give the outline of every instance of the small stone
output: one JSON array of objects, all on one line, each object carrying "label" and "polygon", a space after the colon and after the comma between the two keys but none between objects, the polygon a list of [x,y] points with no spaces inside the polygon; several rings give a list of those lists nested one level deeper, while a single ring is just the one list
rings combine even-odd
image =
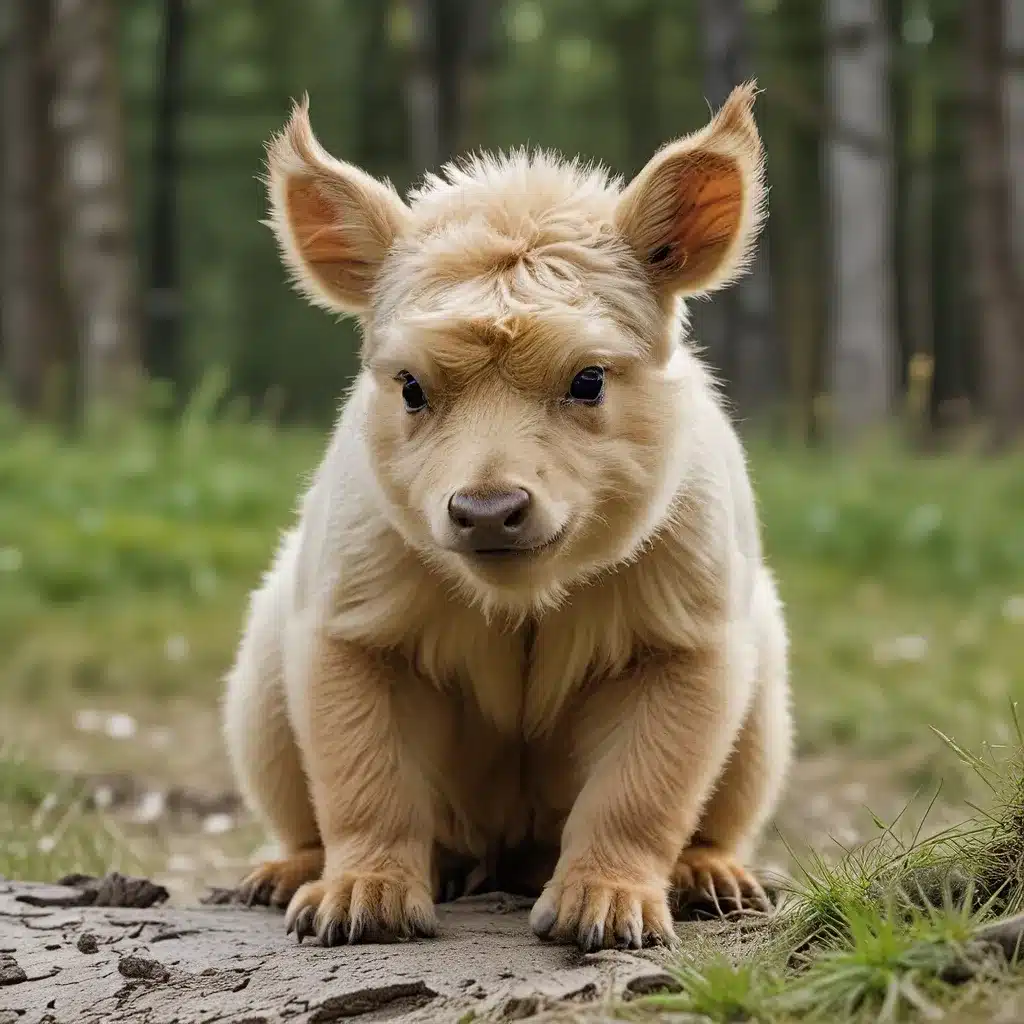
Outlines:
[{"label": "small stone", "polygon": [[94,934],[87,932],[83,932],[79,937],[77,941],[77,949],[84,954],[95,954],[98,950],[98,939]]},{"label": "small stone", "polygon": [[27,981],[27,976],[25,972],[11,956],[0,956],[0,986],[18,984]]},{"label": "small stone", "polygon": [[130,955],[121,958],[118,964],[118,970],[121,975],[127,978],[139,979],[156,982],[166,981],[169,977],[169,971],[160,962],[141,957]]},{"label": "small stone", "polygon": [[535,1015],[541,1010],[541,1001],[539,997],[530,995],[531,996],[512,997],[505,1003],[501,1011],[502,1018],[506,1020],[522,1020]]}]

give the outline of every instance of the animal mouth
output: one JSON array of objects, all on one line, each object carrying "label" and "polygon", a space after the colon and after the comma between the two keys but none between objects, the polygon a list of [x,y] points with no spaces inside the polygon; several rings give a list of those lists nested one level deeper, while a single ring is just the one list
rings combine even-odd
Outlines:
[{"label": "animal mouth", "polygon": [[501,561],[526,560],[537,557],[558,545],[563,539],[567,531],[564,526],[554,535],[541,543],[530,546],[520,545],[509,545],[497,547],[471,549],[463,553],[469,556],[490,562]]}]

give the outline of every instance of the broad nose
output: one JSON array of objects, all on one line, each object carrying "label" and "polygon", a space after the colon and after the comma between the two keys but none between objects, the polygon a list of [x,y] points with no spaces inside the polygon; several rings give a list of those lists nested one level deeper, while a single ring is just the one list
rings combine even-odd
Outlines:
[{"label": "broad nose", "polygon": [[461,491],[454,494],[448,503],[449,516],[456,529],[462,543],[473,550],[493,550],[513,547],[528,519],[531,501],[529,492],[521,488],[511,490],[478,494]]}]

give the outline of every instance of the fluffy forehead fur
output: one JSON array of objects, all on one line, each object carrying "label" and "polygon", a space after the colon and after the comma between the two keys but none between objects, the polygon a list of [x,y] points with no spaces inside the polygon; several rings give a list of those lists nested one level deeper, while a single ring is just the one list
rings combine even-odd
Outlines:
[{"label": "fluffy forehead fur", "polygon": [[382,324],[405,320],[435,324],[463,320],[476,321],[483,335],[497,341],[529,333],[523,329],[540,317],[562,333],[582,332],[610,342],[617,327],[629,340],[647,337],[659,313],[655,295],[646,286],[644,270],[612,223],[621,184],[599,168],[563,161],[551,153],[519,151],[508,155],[482,156],[446,169],[444,177],[431,176],[410,197],[411,214],[408,235],[397,244],[391,262],[382,275],[373,300],[374,319]]}]

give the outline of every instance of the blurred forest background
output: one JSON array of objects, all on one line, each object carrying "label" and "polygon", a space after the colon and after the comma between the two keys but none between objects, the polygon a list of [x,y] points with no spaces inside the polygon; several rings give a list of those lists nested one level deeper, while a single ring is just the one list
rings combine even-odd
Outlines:
[{"label": "blurred forest background", "polygon": [[[454,155],[478,147],[542,146],[598,159],[628,177],[665,141],[701,127],[735,84],[756,75],[771,189],[769,223],[753,271],[741,284],[694,308],[695,334],[720,374],[748,443],[769,553],[789,612],[800,760],[778,822],[788,842],[828,850],[857,843],[885,821],[945,777],[941,807],[962,818],[954,759],[929,730],[933,725],[973,747],[1013,741],[1009,705],[1024,685],[1024,0],[18,0],[1,2],[0,33],[0,874],[37,876],[94,863],[95,837],[117,831],[99,861],[132,859],[180,891],[237,877],[258,840],[233,791],[219,736],[216,699],[240,632],[246,597],[265,569],[357,363],[356,329],[307,306],[288,286],[263,217],[262,145],[308,90],[314,128],[329,150],[404,188]],[[787,848],[774,836],[765,857],[788,863]]]},{"label": "blurred forest background", "polygon": [[907,414],[924,441],[947,429],[982,422],[999,445],[1024,428],[1024,7],[1019,0],[425,0],[230,0],[6,0],[3,6],[2,262],[0,339],[6,390],[19,408],[34,415],[74,418],[98,404],[145,401],[138,383],[157,380],[179,405],[213,366],[225,375],[231,392],[273,418],[324,422],[357,360],[352,326],[338,327],[291,296],[260,218],[262,144],[287,116],[290,99],[310,92],[314,127],[329,149],[406,189],[421,173],[469,149],[528,144],[588,155],[629,176],[664,141],[701,126],[733,85],[755,74],[763,91],[756,111],[767,144],[771,205],[768,234],[753,274],[743,285],[697,312],[697,334],[726,383],[738,415],[806,439],[850,435]]}]

